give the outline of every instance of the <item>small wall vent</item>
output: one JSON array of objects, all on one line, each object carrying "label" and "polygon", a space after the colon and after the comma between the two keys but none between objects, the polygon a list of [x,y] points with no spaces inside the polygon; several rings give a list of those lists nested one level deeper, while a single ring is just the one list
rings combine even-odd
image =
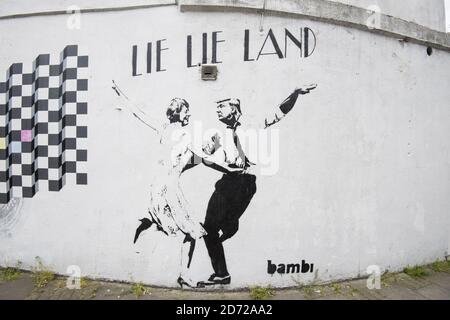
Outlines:
[{"label": "small wall vent", "polygon": [[216,80],[217,78],[218,70],[216,65],[211,65],[203,64],[205,65],[201,65],[201,76],[202,80],[208,81],[209,80]]}]

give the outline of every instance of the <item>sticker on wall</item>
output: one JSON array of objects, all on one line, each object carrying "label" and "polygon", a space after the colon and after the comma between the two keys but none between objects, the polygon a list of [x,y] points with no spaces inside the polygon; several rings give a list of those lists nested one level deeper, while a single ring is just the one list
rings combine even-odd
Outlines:
[{"label": "sticker on wall", "polygon": [[87,78],[88,56],[80,53],[77,45],[68,45],[58,57],[43,53],[37,57],[28,70],[24,63],[13,63],[7,71],[5,82],[0,82],[0,204],[8,203],[12,198],[33,197],[40,188],[58,192],[67,183],[71,183],[83,185],[87,184],[87,98],[88,82]]}]

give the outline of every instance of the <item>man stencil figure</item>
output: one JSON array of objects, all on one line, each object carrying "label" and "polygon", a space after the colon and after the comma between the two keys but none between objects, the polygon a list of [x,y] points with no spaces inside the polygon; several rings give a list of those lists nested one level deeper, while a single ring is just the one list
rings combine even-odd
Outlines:
[{"label": "man stencil figure", "polygon": [[[239,227],[239,219],[247,208],[256,191],[256,176],[250,173],[251,162],[243,151],[236,128],[240,125],[239,120],[242,114],[239,99],[231,98],[216,102],[218,119],[227,126],[223,137],[218,134],[214,135],[209,142],[203,148],[204,153],[211,154],[212,164],[207,161],[203,160],[204,165],[211,166],[221,162],[223,167],[227,166],[232,169],[241,168],[239,171],[225,172],[221,179],[215,184],[215,190],[209,200],[204,225],[207,234],[204,239],[214,272],[207,281],[198,282],[198,287],[203,287],[208,285],[227,284],[231,283],[231,277],[228,271],[224,251],[223,242],[235,235]],[[280,121],[294,106],[299,95],[308,93],[316,87],[316,85],[308,85],[297,89],[287,98],[282,102],[271,120],[265,120],[264,129]]]}]

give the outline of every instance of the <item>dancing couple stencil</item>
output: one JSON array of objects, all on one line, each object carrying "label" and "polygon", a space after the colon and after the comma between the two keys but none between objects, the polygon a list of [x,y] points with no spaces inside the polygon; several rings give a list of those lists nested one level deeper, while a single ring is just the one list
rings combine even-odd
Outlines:
[{"label": "dancing couple stencil", "polygon": [[[194,288],[209,286],[230,284],[231,278],[227,266],[223,242],[234,236],[239,228],[239,219],[246,210],[256,192],[256,177],[252,172],[252,168],[255,164],[242,147],[239,132],[240,120],[243,113],[240,100],[236,98],[223,99],[216,102],[215,107],[218,120],[225,126],[224,130],[219,130],[207,137],[201,146],[196,146],[183,128],[189,125],[191,115],[189,102],[182,98],[172,98],[165,110],[165,122],[157,123],[124,93],[117,83],[113,81],[113,89],[120,99],[120,106],[132,113],[135,118],[154,132],[159,138],[159,145],[157,149],[157,160],[158,168],[149,184],[149,199],[147,215],[141,219],[134,236],[134,244],[143,231],[152,228],[169,236],[174,236],[180,238],[181,256],[181,267],[177,281],[178,285]],[[208,203],[204,221],[197,221],[190,205],[184,194],[180,184],[181,174],[200,164],[224,174],[216,183]],[[304,95],[315,89],[316,84],[298,87],[280,104],[274,109],[273,114],[256,125],[265,130],[277,123],[291,111],[296,103],[299,95]],[[207,279],[197,282],[192,281],[190,266],[198,239],[203,239],[210,259],[213,272]]]}]

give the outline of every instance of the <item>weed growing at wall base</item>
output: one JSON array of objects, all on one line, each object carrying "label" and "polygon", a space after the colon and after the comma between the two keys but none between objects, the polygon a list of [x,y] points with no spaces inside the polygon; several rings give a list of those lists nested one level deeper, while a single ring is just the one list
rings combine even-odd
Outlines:
[{"label": "weed growing at wall base", "polygon": [[21,277],[22,272],[17,268],[5,268],[7,269],[2,269],[0,275],[0,280],[5,281],[11,281],[16,280]]},{"label": "weed growing at wall base", "polygon": [[428,275],[429,274],[425,268],[426,267],[420,266],[416,266],[412,267],[407,267],[402,271],[405,273],[410,276],[415,277],[424,277]]},{"label": "weed growing at wall base", "polygon": [[80,280],[80,287],[83,288],[84,288],[90,285],[91,281],[88,279],[84,277],[81,277]]},{"label": "weed growing at wall base", "polygon": [[149,293],[149,292],[141,283],[137,283],[132,286],[131,290],[136,297],[136,298],[140,298],[141,296]]},{"label": "weed growing at wall base", "polygon": [[307,300],[308,298],[308,300],[313,298],[314,294],[314,288],[310,286],[307,286],[300,288],[300,291],[303,292],[304,295]]},{"label": "weed growing at wall base", "polygon": [[250,290],[250,296],[252,299],[259,300],[265,300],[270,298],[274,296],[275,294],[273,290],[269,287],[255,287]]},{"label": "weed growing at wall base", "polygon": [[435,261],[431,266],[432,270],[436,272],[445,272],[450,273],[450,261]]},{"label": "weed growing at wall base", "polygon": [[335,293],[341,293],[341,285],[338,283],[333,283],[335,284],[331,284],[331,287]]},{"label": "weed growing at wall base", "polygon": [[50,282],[55,279],[55,273],[44,267],[42,261],[39,257],[35,257],[38,265],[36,268],[33,268],[33,284],[35,288],[42,288],[46,286]]},{"label": "weed growing at wall base", "polygon": [[48,270],[44,270],[42,271],[38,271],[33,274],[33,283],[35,288],[42,288],[46,286],[51,281],[55,279],[55,274],[52,272]]}]

